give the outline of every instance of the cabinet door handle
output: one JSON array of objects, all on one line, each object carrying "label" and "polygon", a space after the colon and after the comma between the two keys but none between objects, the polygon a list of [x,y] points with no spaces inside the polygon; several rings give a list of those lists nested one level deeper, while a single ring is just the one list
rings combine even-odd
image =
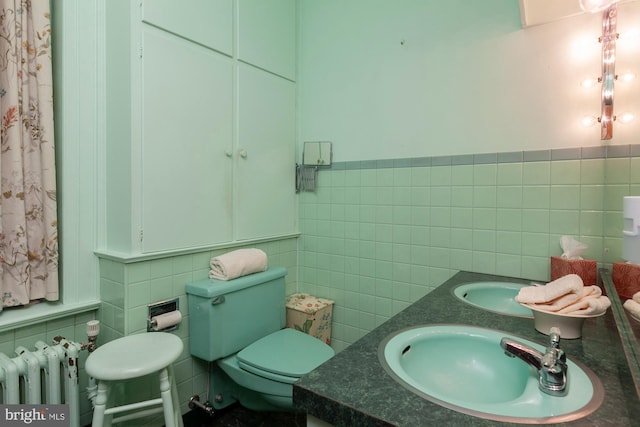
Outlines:
[{"label": "cabinet door handle", "polygon": [[237,152],[239,153],[240,157],[245,158],[247,158],[247,151],[245,149],[241,149]]},{"label": "cabinet door handle", "polygon": [[232,158],[233,153],[231,149],[227,149],[226,151],[225,149],[225,155],[230,158],[231,156]]}]

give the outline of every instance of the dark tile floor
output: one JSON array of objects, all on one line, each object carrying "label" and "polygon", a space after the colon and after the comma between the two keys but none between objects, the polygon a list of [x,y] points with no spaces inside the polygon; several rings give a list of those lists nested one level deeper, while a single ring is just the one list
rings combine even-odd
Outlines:
[{"label": "dark tile floor", "polygon": [[195,410],[191,411],[183,416],[184,427],[306,427],[306,414],[302,413],[268,412],[256,412],[247,409],[238,404],[235,404],[218,412],[213,417],[209,417],[203,412]]}]

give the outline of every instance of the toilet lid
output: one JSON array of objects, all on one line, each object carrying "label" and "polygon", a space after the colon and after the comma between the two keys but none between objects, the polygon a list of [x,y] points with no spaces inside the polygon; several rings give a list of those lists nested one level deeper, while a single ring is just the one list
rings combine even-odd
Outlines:
[{"label": "toilet lid", "polygon": [[314,337],[290,328],[285,328],[260,339],[237,353],[237,358],[240,365],[244,365],[248,368],[252,367],[258,370],[290,377],[301,377],[332,357],[335,353],[332,348]]}]

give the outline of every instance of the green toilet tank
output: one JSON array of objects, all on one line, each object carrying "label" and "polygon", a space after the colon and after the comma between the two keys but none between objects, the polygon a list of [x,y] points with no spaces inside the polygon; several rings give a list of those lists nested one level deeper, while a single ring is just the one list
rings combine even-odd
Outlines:
[{"label": "green toilet tank", "polygon": [[271,267],[265,271],[226,281],[207,279],[187,284],[186,289],[188,300],[189,316],[190,350],[191,354],[207,361],[214,361],[235,353],[259,339],[283,328],[286,321],[285,294],[285,278],[287,270],[281,267]]}]

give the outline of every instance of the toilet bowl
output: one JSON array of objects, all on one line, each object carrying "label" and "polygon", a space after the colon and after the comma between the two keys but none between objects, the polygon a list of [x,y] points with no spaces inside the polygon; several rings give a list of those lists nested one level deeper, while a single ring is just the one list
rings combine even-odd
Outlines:
[{"label": "toilet bowl", "polygon": [[192,355],[210,362],[210,379],[209,400],[214,408],[221,409],[237,401],[247,408],[255,410],[292,410],[293,383],[336,354],[333,349],[321,341],[294,329],[283,329],[285,321],[285,292],[284,279],[286,272],[285,268],[275,267],[263,272],[228,281],[221,281],[210,279],[188,284],[186,288],[189,306],[190,351]]},{"label": "toilet bowl", "polygon": [[259,340],[232,356],[221,359],[218,363],[223,372],[239,385],[262,395],[271,404],[281,409],[292,410],[292,401],[293,383],[330,358],[335,354],[332,348],[315,338],[293,329],[283,329]]}]

